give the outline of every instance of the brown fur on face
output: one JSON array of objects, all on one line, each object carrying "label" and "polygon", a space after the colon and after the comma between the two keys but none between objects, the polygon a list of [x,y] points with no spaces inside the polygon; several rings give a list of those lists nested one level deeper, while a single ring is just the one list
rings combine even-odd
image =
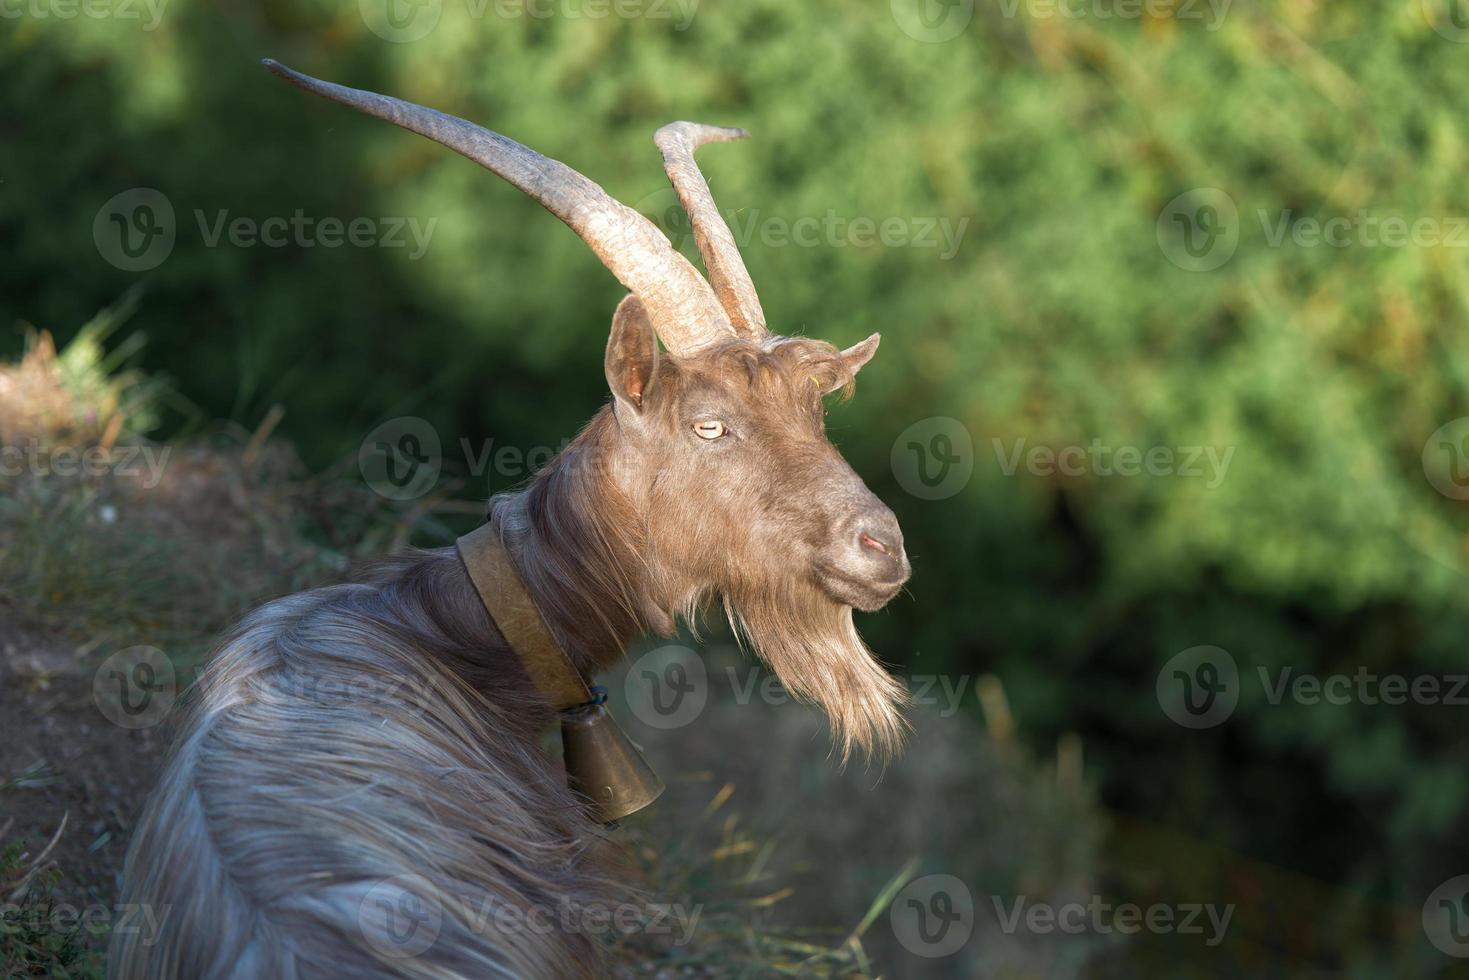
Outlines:
[{"label": "brown fur on face", "polygon": [[[532,593],[588,667],[608,663],[630,637],[648,629],[669,636],[679,615],[693,623],[708,599],[719,595],[732,625],[796,696],[821,704],[833,721],[843,761],[856,746],[881,759],[901,747],[906,690],[877,665],[852,624],[852,608],[877,609],[897,592],[909,573],[900,533],[890,511],[871,494],[824,435],[824,395],[851,392],[856,371],[872,355],[875,339],[846,352],[818,340],[773,337],[760,344],[734,339],[684,358],[662,355],[631,299],[620,306],[608,349],[607,370],[614,398],[567,450],[547,467],[524,494],[497,498],[492,509],[523,547]],[[857,543],[863,528],[884,539],[892,553],[877,554]],[[716,439],[701,439],[697,428],[712,421],[725,428]]]},{"label": "brown fur on face", "polygon": [[[721,594],[730,621],[795,696],[819,703],[830,715],[844,762],[855,745],[882,759],[899,749],[905,729],[897,708],[906,702],[906,691],[876,664],[852,625],[852,606],[874,609],[885,603],[908,576],[905,559],[895,582],[862,594],[828,589],[833,536],[850,533],[849,523],[876,510],[891,518],[824,436],[822,395],[837,389],[850,395],[856,373],[835,347],[820,341],[781,338],[761,347],[736,341],[658,375],[654,386],[664,386],[656,442],[645,451],[654,469],[647,500],[650,562],[692,596],[709,588]],[[729,432],[711,445],[686,431],[705,415],[717,415]]]}]

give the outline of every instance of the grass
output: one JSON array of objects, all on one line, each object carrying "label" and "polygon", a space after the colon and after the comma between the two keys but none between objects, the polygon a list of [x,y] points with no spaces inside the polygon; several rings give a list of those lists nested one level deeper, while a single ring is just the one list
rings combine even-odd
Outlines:
[{"label": "grass", "polygon": [[886,911],[893,898],[917,871],[918,859],[911,860],[874,898],[865,915],[850,927],[806,928],[776,922],[775,910],[796,894],[784,870],[774,864],[779,841],[746,830],[738,813],[715,820],[733,796],[733,785],[725,784],[697,819],[683,823],[677,836],[659,832],[655,837],[646,823],[632,837],[633,850],[654,893],[699,910],[697,946],[657,945],[641,934],[624,937],[620,954],[636,966],[627,976],[646,976],[650,970],[667,977],[760,977],[783,976],[860,978],[877,975],[863,942],[863,936]]},{"label": "grass", "polygon": [[65,831],[65,819],[50,841],[34,854],[25,840],[11,838],[12,821],[0,826],[0,975],[9,978],[29,977],[78,978],[102,978],[105,974],[105,959],[87,939],[100,940],[106,928],[84,927],[71,908],[48,897],[45,890],[59,882],[60,875],[48,858]]}]

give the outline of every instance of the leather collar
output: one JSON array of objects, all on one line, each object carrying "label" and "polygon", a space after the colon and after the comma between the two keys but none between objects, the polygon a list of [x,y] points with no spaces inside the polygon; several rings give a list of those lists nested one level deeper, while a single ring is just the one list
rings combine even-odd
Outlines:
[{"label": "leather collar", "polygon": [[609,825],[653,802],[665,787],[605,708],[606,693],[601,688],[591,689],[550,631],[519,577],[499,530],[491,523],[457,540],[458,553],[487,610],[540,693],[558,709],[561,722],[561,738],[568,786],[586,801],[593,816]]},{"label": "leather collar", "polygon": [[565,711],[597,700],[586,682],[552,634],[524,586],[498,530],[493,524],[488,523],[457,540],[456,545],[461,560],[485,607],[537,688],[558,710]]}]

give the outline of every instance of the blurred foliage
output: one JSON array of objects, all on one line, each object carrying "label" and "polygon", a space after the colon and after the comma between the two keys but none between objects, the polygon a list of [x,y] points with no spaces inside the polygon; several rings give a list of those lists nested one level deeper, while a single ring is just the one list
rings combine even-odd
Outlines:
[{"label": "blurred foliage", "polygon": [[[1409,910],[1468,861],[1462,707],[1270,704],[1256,672],[1449,674],[1467,671],[1464,512],[1426,482],[1419,456],[1431,432],[1462,413],[1469,374],[1465,253],[1451,246],[1271,243],[1281,217],[1464,217],[1466,49],[1430,27],[1433,3],[1236,2],[1222,18],[1041,16],[1025,3],[977,0],[969,26],[945,43],[920,43],[898,28],[897,4],[703,0],[684,31],[676,18],[504,17],[481,5],[445,2],[439,27],[414,43],[386,43],[349,2],[172,0],[153,31],[138,21],[24,17],[5,21],[0,163],[0,322],[81,323],[140,280],[148,290],[129,329],[148,333],[145,361],[209,414],[252,428],[276,402],[287,408],[283,427],[315,467],[353,456],[363,435],[384,418],[411,413],[431,419],[443,437],[450,477],[472,477],[458,441],[557,446],[605,400],[601,353],[619,287],[573,235],[512,189],[440,147],[285,87],[257,67],[259,56],[482,121],[586,172],[627,203],[663,199],[652,129],[680,117],[745,126],[756,140],[700,155],[721,205],[739,220],[837,216],[968,221],[958,251],[819,240],[812,248],[755,237],[743,249],[774,328],[849,343],[881,328],[887,340],[850,405],[832,407],[832,438],[903,521],[916,571],[908,599],[862,625],[878,650],[916,671],[1001,675],[1026,735],[1042,744],[1075,729],[1108,805],[1334,886],[1320,916],[1363,895]],[[1006,475],[1001,459],[1020,438],[1030,446],[1208,446],[1235,451],[1225,478]],[[206,245],[218,219],[286,217],[436,220],[428,249]],[[1231,651],[1243,677],[1239,710],[1220,728],[1188,732],[1160,712],[1153,683],[1169,656],[1205,642]],[[906,425],[935,415],[961,419],[975,443],[975,474],[960,495],[934,502],[908,496],[891,473],[889,449]],[[91,234],[99,207],[134,186],[162,190],[177,213],[177,246],[158,269],[130,274],[104,262]],[[1238,250],[1216,271],[1188,272],[1160,250],[1158,217],[1177,195],[1218,187],[1238,207]],[[474,479],[469,497],[515,482],[514,474]],[[1177,861],[1161,872],[1187,882],[1193,869]]]},{"label": "blurred foliage", "polygon": [[[0,897],[7,899],[0,907],[0,974],[7,978],[46,977],[56,980],[101,980],[105,975],[104,956],[94,948],[87,949],[89,939],[95,947],[99,935],[107,930],[83,925],[75,908],[59,905],[45,893],[60,877],[47,859],[65,824],[47,845],[33,852],[24,840],[11,838],[12,820],[0,826]],[[6,788],[6,781],[0,781],[0,791]]]},{"label": "blurred foliage", "polygon": [[132,333],[124,342],[108,349],[107,341],[134,311],[137,292],[132,290],[119,308],[103,310],[76,331],[60,354],[49,332],[30,330],[26,333],[24,354],[16,364],[0,365],[0,443],[13,446],[36,445],[82,447],[95,445],[110,448],[120,438],[127,439],[146,434],[159,426],[161,402],[171,394],[167,385],[130,367],[145,339],[141,333]]},{"label": "blurred foliage", "polygon": [[[626,699],[626,675],[647,668],[639,648],[605,678],[614,713],[656,771],[671,776],[668,792],[631,824],[659,863],[735,881],[768,904],[769,921],[756,925],[772,932],[804,930],[821,937],[838,923],[851,937],[840,947],[871,959],[873,975],[962,980],[974,978],[1109,976],[1108,967],[1126,967],[1127,945],[1120,936],[1036,935],[999,928],[987,897],[1025,895],[1030,902],[1063,903],[1095,891],[1099,846],[1106,824],[1091,787],[1005,733],[991,732],[951,704],[919,703],[911,710],[914,750],[882,768],[836,767],[818,751],[829,744],[826,721],[817,708],[741,694],[740,685],[760,675],[737,647],[714,645],[699,650],[709,672],[709,700],[685,738],[648,726]],[[891,923],[912,909],[901,900],[891,902],[893,887],[927,875],[950,875],[964,882],[977,906],[973,934],[963,947],[944,957],[927,957],[900,942]],[[711,837],[719,842],[719,860],[705,860]]]}]

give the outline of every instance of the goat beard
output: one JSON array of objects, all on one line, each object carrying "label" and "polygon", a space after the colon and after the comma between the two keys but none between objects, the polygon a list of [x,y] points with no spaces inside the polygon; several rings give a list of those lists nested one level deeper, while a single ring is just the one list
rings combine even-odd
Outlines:
[{"label": "goat beard", "polygon": [[848,762],[855,749],[860,748],[869,760],[884,763],[900,752],[910,728],[900,711],[911,701],[906,688],[882,668],[855,629],[852,607],[833,600],[813,583],[786,581],[754,591],[756,596],[725,595],[725,609],[735,631],[776,674],[794,698],[819,706],[830,719],[836,751],[843,766]]}]

